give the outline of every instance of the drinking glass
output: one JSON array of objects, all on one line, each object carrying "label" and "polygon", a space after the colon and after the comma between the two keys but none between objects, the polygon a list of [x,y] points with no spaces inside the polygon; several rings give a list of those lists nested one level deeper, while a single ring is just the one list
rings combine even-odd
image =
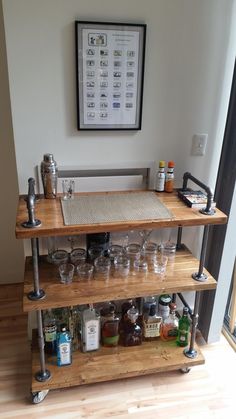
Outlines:
[{"label": "drinking glass", "polygon": [[72,281],[74,273],[74,265],[70,263],[64,263],[60,265],[59,266],[59,271],[61,282],[61,283],[66,284],[70,284]]},{"label": "drinking glass", "polygon": [[63,198],[63,200],[73,199],[74,198],[75,186],[75,181],[71,179],[65,179],[63,180],[62,180]]},{"label": "drinking glass", "polygon": [[85,280],[89,280],[91,279],[93,275],[94,267],[92,264],[88,263],[83,263],[78,265],[77,266],[77,272],[79,279]]},{"label": "drinking glass", "polygon": [[108,279],[109,277],[111,265],[111,262],[109,258],[102,256],[98,256],[94,261],[94,265],[95,271],[94,275],[95,279]]},{"label": "drinking glass", "polygon": [[82,248],[76,248],[72,250],[70,254],[70,261],[75,265],[77,265],[85,262],[86,260],[86,250]]}]

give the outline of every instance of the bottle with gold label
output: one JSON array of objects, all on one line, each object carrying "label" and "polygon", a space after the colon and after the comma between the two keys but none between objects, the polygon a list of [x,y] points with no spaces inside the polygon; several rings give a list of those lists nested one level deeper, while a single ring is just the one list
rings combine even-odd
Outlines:
[{"label": "bottle with gold label", "polygon": [[169,161],[168,163],[168,167],[165,179],[165,186],[164,188],[165,192],[173,192],[174,186],[174,167],[175,165],[173,161]]},{"label": "bottle with gold label", "polygon": [[156,312],[156,304],[151,304],[150,306],[148,315],[144,314],[143,321],[143,337],[145,341],[150,341],[158,339],[160,336],[160,329],[162,321],[162,317],[157,315]]}]

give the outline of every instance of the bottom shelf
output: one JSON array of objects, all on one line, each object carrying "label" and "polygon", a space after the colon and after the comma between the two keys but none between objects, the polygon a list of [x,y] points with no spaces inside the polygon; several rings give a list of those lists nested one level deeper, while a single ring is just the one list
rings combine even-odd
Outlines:
[{"label": "bottom shelf", "polygon": [[56,367],[56,357],[47,357],[46,368],[50,371],[52,375],[50,379],[43,383],[39,382],[34,378],[36,372],[40,370],[39,361],[39,352],[33,349],[32,356],[32,391],[40,391],[48,389],[57,389],[80,385],[119,379],[179,369],[199,365],[205,363],[204,358],[197,346],[198,356],[194,359],[189,359],[183,353],[183,348],[178,347],[175,342],[163,342],[159,340],[152,342],[143,342],[142,346],[130,347],[125,347],[119,346],[115,348],[107,348],[101,347],[100,351],[84,353],[79,351],[73,352],[72,365],[61,367]]}]

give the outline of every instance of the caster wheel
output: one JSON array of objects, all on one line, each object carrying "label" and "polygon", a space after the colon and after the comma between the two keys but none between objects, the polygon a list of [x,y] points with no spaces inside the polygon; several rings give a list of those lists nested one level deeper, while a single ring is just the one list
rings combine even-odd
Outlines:
[{"label": "caster wheel", "polygon": [[43,390],[45,391],[33,392],[31,394],[31,400],[33,404],[37,404],[43,401],[47,395],[49,391],[50,390]]},{"label": "caster wheel", "polygon": [[191,368],[187,367],[183,368],[181,368],[180,371],[181,373],[185,374],[190,372]]}]

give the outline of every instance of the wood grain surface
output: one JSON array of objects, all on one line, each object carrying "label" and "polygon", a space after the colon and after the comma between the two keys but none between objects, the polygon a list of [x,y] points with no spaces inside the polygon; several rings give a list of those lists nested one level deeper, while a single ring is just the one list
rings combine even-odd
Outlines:
[{"label": "wood grain surface", "polygon": [[176,251],[175,262],[167,265],[166,275],[163,278],[150,272],[146,274],[138,273],[135,275],[130,274],[127,278],[114,278],[111,273],[109,280],[99,280],[81,281],[75,276],[72,284],[65,285],[60,283],[57,267],[47,262],[46,257],[41,257],[39,263],[39,269],[40,287],[45,291],[46,295],[44,299],[36,301],[32,301],[28,299],[27,294],[33,289],[33,269],[31,256],[26,258],[25,271],[24,297],[23,302],[24,311],[30,311],[38,309],[44,309],[52,307],[61,307],[69,305],[85,304],[111,300],[162,294],[166,293],[213,289],[216,289],[216,282],[212,276],[205,270],[203,271],[208,275],[208,279],[204,282],[200,282],[193,279],[191,274],[198,271],[199,263],[197,259],[186,249]]},{"label": "wood grain surface", "polygon": [[[83,225],[77,225],[65,226],[64,224],[60,199],[60,195],[55,199],[47,199],[41,198],[35,205],[35,218],[40,219],[42,224],[38,227],[30,229],[22,227],[22,223],[28,220],[28,214],[24,197],[20,197],[16,221],[16,237],[21,239],[26,238],[52,236],[63,236],[77,234],[92,233],[108,231],[119,231],[133,229],[151,229],[167,227],[188,226],[194,226],[210,224],[224,224],[227,220],[227,216],[217,209],[215,214],[211,216],[201,214],[198,209],[193,209],[186,206],[178,197],[176,192],[168,194],[166,193],[157,193],[158,197],[171,212],[173,217],[169,219],[139,221],[110,223]],[[111,194],[116,192],[99,192],[99,194]],[[122,193],[137,193],[137,191],[132,191],[126,192],[122,191]],[[75,195],[86,195],[83,193]],[[143,193],[145,191],[139,191]]]},{"label": "wood grain surface", "polygon": [[178,347],[175,342],[163,342],[160,340],[152,342],[143,342],[142,345],[134,347],[125,347],[119,346],[115,348],[107,348],[101,347],[98,351],[83,353],[79,351],[73,352],[73,360],[71,366],[61,367],[56,367],[56,357],[48,357],[46,364],[46,368],[51,371],[52,376],[47,382],[39,383],[34,377],[36,372],[40,370],[39,365],[39,353],[33,350],[32,359],[32,391],[39,391],[45,389],[54,389],[70,387],[78,385],[107,381],[155,373],[163,371],[168,371],[203,364],[205,360],[198,347],[198,356],[194,359],[187,358],[183,353],[183,348]]}]

